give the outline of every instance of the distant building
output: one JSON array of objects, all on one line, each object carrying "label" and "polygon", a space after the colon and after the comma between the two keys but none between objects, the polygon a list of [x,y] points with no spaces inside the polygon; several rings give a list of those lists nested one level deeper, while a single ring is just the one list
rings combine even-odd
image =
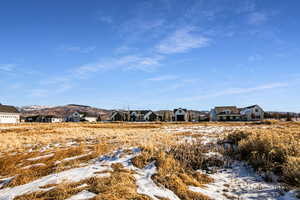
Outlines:
[{"label": "distant building", "polygon": [[145,121],[145,118],[144,118],[146,114],[150,112],[150,110],[131,110],[130,112],[129,110],[130,121]]},{"label": "distant building", "polygon": [[249,121],[263,120],[264,118],[264,112],[262,108],[260,106],[256,105],[254,105],[247,107],[239,109],[241,110],[240,112],[242,120]]},{"label": "distant building", "polygon": [[65,121],[72,122],[95,122],[99,121],[100,117],[101,116],[95,113],[83,112],[76,111],[72,113],[66,117],[68,119]]},{"label": "distant building", "polygon": [[235,106],[224,106],[216,107],[210,111],[210,120],[213,121],[248,121],[263,120],[264,118],[264,112],[262,108],[257,105],[247,107],[243,108],[238,108]]},{"label": "distant building", "polygon": [[174,109],[173,112],[174,117],[174,121],[188,121],[188,113],[187,109],[177,108],[179,109]]},{"label": "distant building", "polygon": [[240,121],[241,119],[240,110],[235,106],[221,106],[219,107],[215,107],[215,108],[211,110],[210,115],[210,120],[213,121]]},{"label": "distant building", "polygon": [[31,122],[48,123],[59,123],[64,122],[64,118],[62,116],[52,115],[31,115],[33,116],[29,116],[25,117],[25,122]]},{"label": "distant building", "polygon": [[144,115],[144,121],[157,121],[158,119],[157,113],[156,115],[153,111],[150,111]]},{"label": "distant building", "polygon": [[0,123],[19,123],[20,121],[20,114],[18,110],[13,106],[4,105],[0,104]]},{"label": "distant building", "polygon": [[66,117],[66,121],[71,122],[80,122],[82,117],[83,117],[83,114],[76,111],[72,113]]},{"label": "distant building", "polygon": [[99,115],[92,113],[84,113],[82,117],[81,121],[93,122],[97,122],[99,118]]},{"label": "distant building", "polygon": [[113,111],[110,117],[110,120],[113,121],[129,121],[129,112],[125,111]]},{"label": "distant building", "polygon": [[116,111],[112,113],[111,117],[111,121],[124,121],[122,113]]}]

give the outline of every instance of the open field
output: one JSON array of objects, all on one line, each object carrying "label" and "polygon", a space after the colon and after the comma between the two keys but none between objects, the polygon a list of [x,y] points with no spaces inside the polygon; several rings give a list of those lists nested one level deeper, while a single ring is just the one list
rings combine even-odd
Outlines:
[{"label": "open field", "polygon": [[15,125],[0,125],[0,200],[21,199],[154,199],[185,199],[189,200],[200,199],[296,199],[297,191],[300,186],[300,123],[290,122],[277,122],[273,121],[260,124],[254,123],[94,123],[23,124]]}]

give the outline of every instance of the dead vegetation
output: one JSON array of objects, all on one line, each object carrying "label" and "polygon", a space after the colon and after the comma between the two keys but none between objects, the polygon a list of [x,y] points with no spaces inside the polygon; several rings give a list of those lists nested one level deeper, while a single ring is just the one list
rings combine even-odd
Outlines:
[{"label": "dead vegetation", "polygon": [[[189,186],[201,187],[214,180],[196,170],[201,169],[207,170],[211,166],[223,166],[222,160],[208,158],[203,155],[211,150],[201,144],[201,135],[192,131],[170,133],[165,131],[163,127],[184,127],[195,126],[195,123],[171,123],[97,123],[93,124],[85,123],[63,123],[61,124],[24,124],[6,127],[0,124],[0,177],[15,177],[2,188],[13,187],[27,183],[47,175],[59,172],[85,164],[95,158],[120,148],[135,147],[143,147],[140,155],[131,160],[135,167],[142,168],[154,161],[158,171],[152,178],[157,185],[173,191],[180,199],[193,200],[209,199],[207,196],[189,190]],[[300,180],[300,124],[289,122],[265,122],[261,124],[245,123],[213,123],[213,126],[240,126],[244,125],[251,126],[251,129],[235,132],[228,135],[225,139],[238,146],[238,151],[231,154],[239,159],[248,161],[258,171],[271,171],[281,176],[283,182],[299,188]],[[56,200],[65,199],[83,190],[87,190],[98,195],[92,200],[99,199],[122,199],[149,200],[149,197],[137,193],[137,187],[133,172],[124,168],[120,165],[113,165],[113,171],[109,171],[111,177],[94,177],[75,183],[63,183],[42,187],[51,189],[47,191],[41,191],[23,195],[16,198],[20,200],[35,199],[46,200],[50,199]],[[193,140],[183,143],[182,139],[190,136]],[[202,123],[201,126],[210,126],[212,123]],[[77,187],[86,183],[85,187]],[[54,154],[48,157],[43,156]],[[40,159],[31,159],[40,157]]]},{"label": "dead vegetation", "polygon": [[157,169],[157,174],[155,174],[153,178],[157,185],[161,185],[166,188],[174,192],[178,197],[182,199],[191,200],[195,199],[204,200],[209,199],[208,197],[199,193],[193,192],[189,190],[188,186],[203,187],[203,185],[213,181],[206,175],[200,173],[195,170],[200,169],[203,165],[204,159],[202,154],[203,152],[201,146],[197,142],[193,144],[177,145],[173,146],[170,150],[157,149],[149,148],[145,147],[140,155],[132,159],[134,165],[139,168],[143,168],[152,162],[155,162]]},{"label": "dead vegetation", "polygon": [[257,128],[232,133],[228,135],[226,139],[237,145],[237,151],[233,153],[241,160],[245,160],[258,171],[265,172],[266,174],[270,173],[274,173],[280,176],[283,182],[289,185],[300,187],[300,124],[293,122],[272,122],[272,124],[276,124],[278,125],[267,129]]},{"label": "dead vegetation", "polygon": [[[106,144],[98,144],[90,147],[89,146],[81,145],[77,147],[72,147],[65,149],[59,149],[55,151],[51,152],[44,152],[42,153],[38,152],[30,153],[20,153],[13,155],[8,154],[3,156],[0,160],[0,175],[4,177],[9,177],[16,176],[10,182],[2,187],[12,187],[28,183],[39,178],[53,173],[57,173],[66,169],[78,167],[80,163],[84,163],[92,159],[109,152],[113,147]],[[74,157],[75,159],[68,160],[64,161],[65,158],[71,158]],[[84,155],[84,156],[77,158],[73,156]],[[49,155],[49,157],[46,156]]]}]

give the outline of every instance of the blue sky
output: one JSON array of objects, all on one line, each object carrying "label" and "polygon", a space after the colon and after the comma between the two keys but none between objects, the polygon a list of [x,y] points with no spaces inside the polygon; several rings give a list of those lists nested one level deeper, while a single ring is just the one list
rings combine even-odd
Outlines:
[{"label": "blue sky", "polygon": [[91,0],[87,1],[55,0],[49,1],[31,0],[21,1],[1,1],[0,15],[0,102],[19,106],[26,105],[62,105],[70,103],[84,104],[104,108],[124,108],[171,109],[175,107],[185,107],[189,109],[207,110],[216,105],[231,105],[244,106],[259,103],[265,110],[300,111],[300,37],[299,12],[300,4],[299,0],[184,0],[133,0],[125,1]]}]

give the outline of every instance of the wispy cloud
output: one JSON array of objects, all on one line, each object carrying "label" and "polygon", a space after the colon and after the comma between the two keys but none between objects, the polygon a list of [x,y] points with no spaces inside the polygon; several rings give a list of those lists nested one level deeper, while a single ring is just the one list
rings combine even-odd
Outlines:
[{"label": "wispy cloud", "polygon": [[250,14],[249,13],[248,19],[248,23],[252,25],[259,25],[265,23],[268,19],[268,17],[266,13],[258,12],[254,12]]},{"label": "wispy cloud", "polygon": [[148,71],[152,71],[157,67],[160,65],[161,60],[165,59],[163,58],[165,57],[157,55],[149,56],[127,55],[128,56],[124,56],[118,57],[104,61],[97,62],[80,66],[74,70],[74,75],[78,76],[76,77],[84,78],[90,74],[93,73],[97,72],[101,70],[107,70],[111,69],[120,68],[124,70],[137,70]]},{"label": "wispy cloud", "polygon": [[29,96],[36,97],[45,97],[49,95],[50,93],[50,91],[46,89],[33,89],[29,91],[28,90]]},{"label": "wispy cloud", "polygon": [[111,16],[99,16],[97,19],[102,22],[105,23],[110,24],[114,21],[113,20]]},{"label": "wispy cloud", "polygon": [[146,80],[151,81],[166,81],[175,80],[179,78],[178,76],[172,75],[163,75],[161,76],[153,77]]},{"label": "wispy cloud", "polygon": [[241,94],[249,93],[263,91],[277,88],[288,87],[289,85],[288,83],[282,82],[283,83],[280,82],[276,83],[272,83],[261,85],[255,87],[243,88],[233,88],[225,89],[225,90],[212,93],[206,94],[199,96],[190,97],[182,99],[183,100],[188,101],[192,101],[204,99],[217,97],[222,96],[230,95]]},{"label": "wispy cloud", "polygon": [[16,66],[15,64],[0,64],[0,71],[3,71],[10,72],[14,70]]},{"label": "wispy cloud", "polygon": [[138,48],[134,47],[130,47],[126,45],[123,45],[115,49],[115,53],[118,54],[124,54],[134,51],[138,50]]},{"label": "wispy cloud", "polygon": [[248,61],[253,62],[257,61],[261,61],[263,58],[263,56],[259,54],[256,54],[252,55],[248,57]]},{"label": "wispy cloud", "polygon": [[58,49],[60,49],[67,52],[71,52],[84,53],[88,53],[92,52],[97,48],[94,46],[85,47],[75,46],[62,46]]},{"label": "wispy cloud", "polygon": [[193,27],[186,27],[177,30],[159,43],[156,47],[156,48],[159,53],[166,54],[181,53],[186,52],[191,49],[205,47],[209,45],[210,39],[207,38],[201,35],[192,32],[196,29]]}]

